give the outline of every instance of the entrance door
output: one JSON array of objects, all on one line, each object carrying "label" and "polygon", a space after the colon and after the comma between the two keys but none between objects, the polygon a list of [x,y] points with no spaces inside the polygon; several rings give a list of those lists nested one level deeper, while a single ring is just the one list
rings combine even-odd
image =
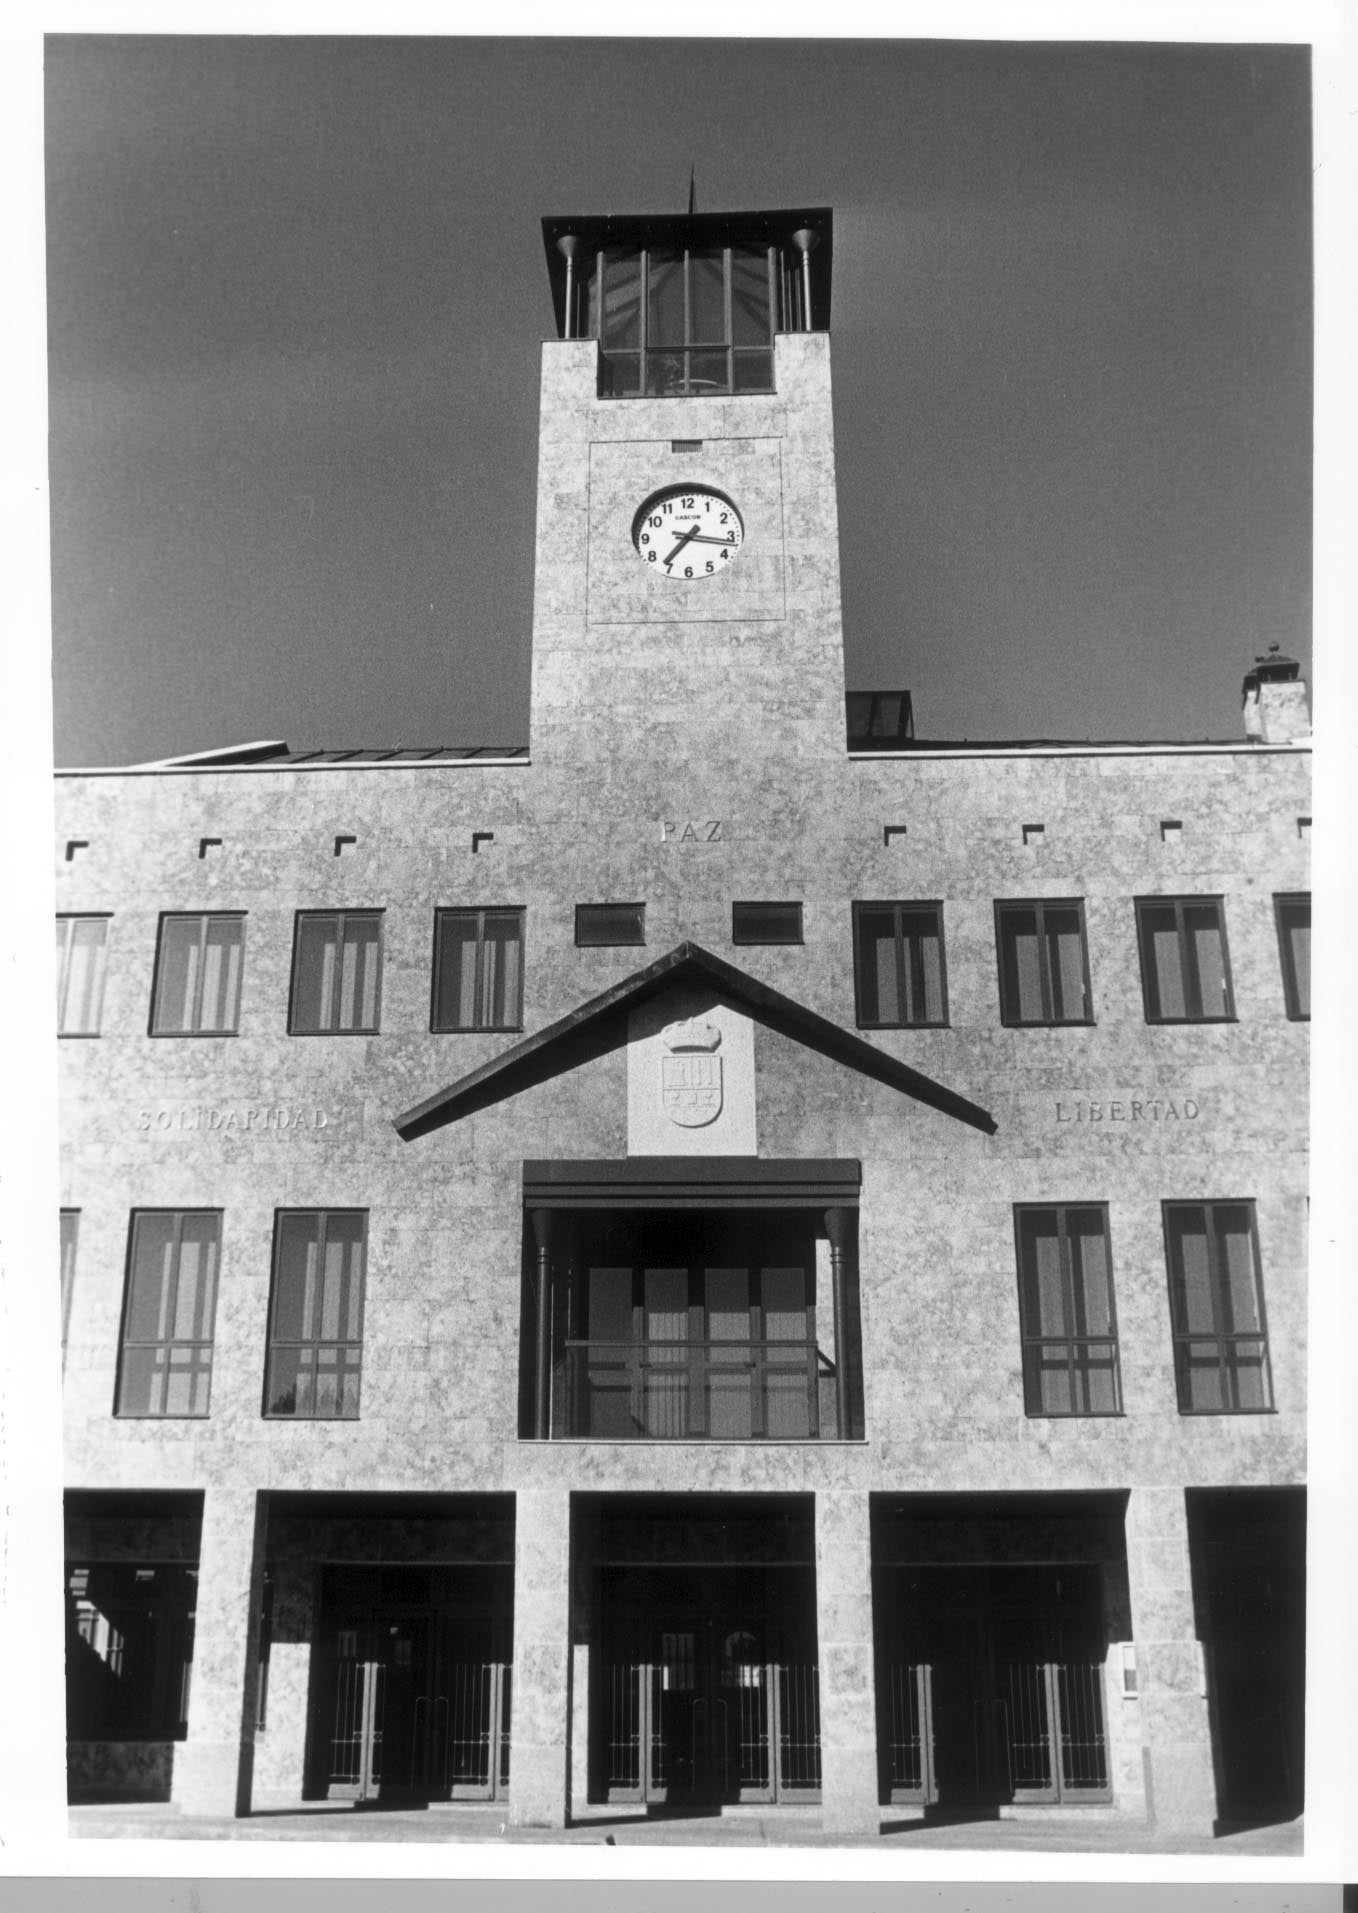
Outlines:
[{"label": "entrance door", "polygon": [[[328,1653],[318,1696],[318,1780],[325,1797],[387,1804],[444,1799],[497,1797],[507,1785],[509,1737],[509,1658],[504,1626],[494,1614],[471,1612],[442,1600],[384,1602],[379,1585],[369,1588],[340,1571],[331,1587],[340,1611],[327,1628]],[[436,1596],[436,1570],[402,1570],[402,1580]]]},{"label": "entrance door", "polygon": [[[603,1797],[676,1807],[713,1808],[731,1802],[771,1802],[784,1797],[816,1798],[820,1779],[815,1662],[791,1622],[774,1637],[761,1574],[718,1569],[646,1574],[649,1596],[644,1605],[607,1605],[606,1638],[595,1705],[593,1743],[601,1754]],[[622,1593],[635,1578],[622,1574],[617,1592]]]},{"label": "entrance door", "polygon": [[921,1801],[960,1817],[988,1813],[1007,1803],[1109,1798],[1103,1710],[1097,1574],[1084,1568],[934,1569],[883,1578],[880,1597],[887,1614],[879,1687],[885,1764],[884,1791],[889,1799]]}]

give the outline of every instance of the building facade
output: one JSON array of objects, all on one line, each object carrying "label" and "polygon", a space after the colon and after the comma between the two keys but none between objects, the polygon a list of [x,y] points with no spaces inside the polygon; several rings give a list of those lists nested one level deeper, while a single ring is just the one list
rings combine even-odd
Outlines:
[{"label": "building facade", "polygon": [[1272,654],[1247,678],[1241,737],[1217,744],[930,744],[914,739],[905,694],[845,697],[829,354],[831,215],[789,213],[543,222],[559,333],[543,352],[530,747],[308,753],[277,744],[57,780],[71,1798],[159,1798],[222,1815],[312,1802],[486,1801],[514,1825],[560,1827],[597,1813],[805,1807],[843,1837],[927,1815],[1069,1817],[1187,1832],[1302,1806],[1309,729],[1297,667]]}]

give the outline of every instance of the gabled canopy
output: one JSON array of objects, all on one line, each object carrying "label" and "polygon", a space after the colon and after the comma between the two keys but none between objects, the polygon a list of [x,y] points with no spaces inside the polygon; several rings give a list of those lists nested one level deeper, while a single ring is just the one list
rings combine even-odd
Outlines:
[{"label": "gabled canopy", "polygon": [[766,1027],[991,1135],[998,1125],[981,1107],[695,944],[685,941],[660,958],[394,1119],[394,1127],[406,1142],[474,1113],[625,1044],[630,1013],[640,1005],[681,985],[701,984]]}]

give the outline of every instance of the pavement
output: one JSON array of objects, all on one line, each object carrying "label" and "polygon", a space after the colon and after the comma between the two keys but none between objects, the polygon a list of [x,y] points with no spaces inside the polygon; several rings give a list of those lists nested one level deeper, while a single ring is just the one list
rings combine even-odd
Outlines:
[{"label": "pavement", "polygon": [[848,1837],[823,1831],[816,1808],[785,1808],[772,1813],[746,1809],[717,1814],[647,1815],[606,1812],[586,1814],[566,1829],[512,1828],[494,1804],[386,1810],[326,1804],[256,1812],[245,1818],[192,1816],[169,1804],[74,1805],[68,1825],[72,1838],[285,1841],[355,1841],[385,1844],[497,1844],[823,1848],[863,1849],[880,1853],[942,1851],[1132,1854],[1202,1854],[1224,1859],[1302,1856],[1303,1820],[1194,1836],[1109,1818],[1082,1820],[1077,1814],[943,1824],[891,1818],[887,1809],[879,1833]]}]

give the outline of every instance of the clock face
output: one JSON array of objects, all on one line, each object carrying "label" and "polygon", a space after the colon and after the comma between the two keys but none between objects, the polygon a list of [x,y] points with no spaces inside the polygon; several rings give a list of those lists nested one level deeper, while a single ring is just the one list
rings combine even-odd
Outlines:
[{"label": "clock face", "polygon": [[741,548],[744,532],[742,517],[730,497],[709,487],[675,485],[655,493],[642,504],[633,521],[632,540],[640,560],[658,574],[683,581],[696,581],[724,572]]}]

